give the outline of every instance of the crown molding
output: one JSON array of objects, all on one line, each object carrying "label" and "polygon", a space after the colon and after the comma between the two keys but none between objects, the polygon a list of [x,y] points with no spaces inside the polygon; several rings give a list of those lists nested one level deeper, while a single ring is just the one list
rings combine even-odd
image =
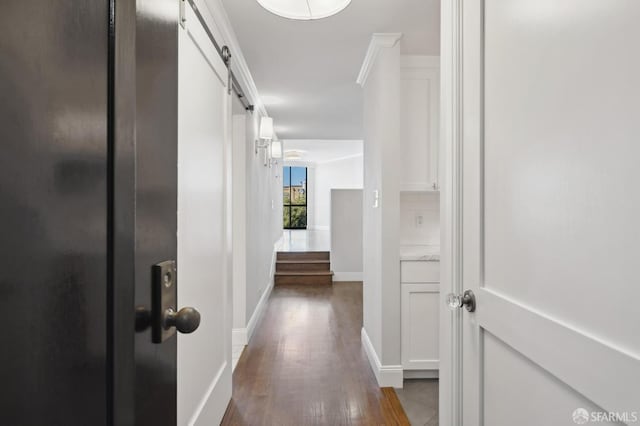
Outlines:
[{"label": "crown molding", "polygon": [[209,11],[204,16],[209,26],[215,28],[214,34],[221,38],[216,37],[220,45],[227,45],[232,53],[231,67],[244,91],[249,103],[255,105],[255,110],[262,116],[269,116],[267,111],[261,100],[259,93],[252,76],[241,49],[236,35],[221,0],[194,0],[200,9],[204,7]]},{"label": "crown molding", "polygon": [[371,41],[367,50],[363,63],[356,81],[360,86],[364,86],[368,76],[379,52],[384,48],[391,48],[395,46],[402,37],[402,33],[374,33],[372,36]]}]

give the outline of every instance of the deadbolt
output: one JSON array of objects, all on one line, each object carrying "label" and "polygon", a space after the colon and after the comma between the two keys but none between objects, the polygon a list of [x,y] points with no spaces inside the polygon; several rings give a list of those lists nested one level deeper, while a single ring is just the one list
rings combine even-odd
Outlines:
[{"label": "deadbolt", "polygon": [[200,313],[195,309],[191,307],[186,307],[177,311],[177,275],[176,262],[172,260],[155,264],[152,269],[152,312],[151,316],[152,330],[152,341],[160,344],[175,334],[176,330],[182,333],[188,334],[193,332],[199,327],[201,318]]}]

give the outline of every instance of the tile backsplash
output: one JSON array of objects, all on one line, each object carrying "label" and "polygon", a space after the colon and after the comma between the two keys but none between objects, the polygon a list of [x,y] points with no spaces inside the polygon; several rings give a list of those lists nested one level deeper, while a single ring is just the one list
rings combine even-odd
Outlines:
[{"label": "tile backsplash", "polygon": [[436,246],[440,245],[440,212],[439,193],[431,193],[403,192],[400,197],[400,244],[403,246],[419,246],[423,245]]}]

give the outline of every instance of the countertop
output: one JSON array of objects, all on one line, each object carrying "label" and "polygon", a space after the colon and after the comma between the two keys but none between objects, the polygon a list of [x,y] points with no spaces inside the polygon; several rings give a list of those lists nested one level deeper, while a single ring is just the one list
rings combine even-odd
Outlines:
[{"label": "countertop", "polygon": [[400,249],[400,261],[440,261],[440,246],[402,246]]}]

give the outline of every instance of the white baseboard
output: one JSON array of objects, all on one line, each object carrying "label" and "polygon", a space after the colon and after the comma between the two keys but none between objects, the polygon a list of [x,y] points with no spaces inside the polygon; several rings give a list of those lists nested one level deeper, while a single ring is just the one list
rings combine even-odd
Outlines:
[{"label": "white baseboard", "polygon": [[334,271],[333,281],[335,282],[352,281],[363,281],[363,272],[336,272]]},{"label": "white baseboard", "polygon": [[271,278],[266,287],[247,325],[246,332],[246,337],[247,345],[250,340],[259,322],[262,318],[269,297],[272,291],[274,285],[273,278]]},{"label": "white baseboard", "polygon": [[248,344],[247,328],[236,328],[232,329],[232,346],[244,346]]},{"label": "white baseboard", "polygon": [[405,379],[435,379],[439,378],[439,370],[405,370],[403,375]]},{"label": "white baseboard", "polygon": [[[187,423],[183,421],[187,419],[180,419],[182,415],[181,410],[181,403],[178,404],[178,423],[191,426],[216,424],[221,421],[225,413],[230,395],[227,394],[227,389],[231,389],[232,385],[232,377],[231,370],[226,361],[220,368],[208,387],[203,397],[199,402]],[[177,394],[180,395],[180,389]]]},{"label": "white baseboard", "polygon": [[362,343],[379,386],[382,387],[386,387],[403,388],[403,369],[401,365],[382,365],[374,347],[373,346],[366,331],[363,326],[361,333],[361,337]]},{"label": "white baseboard", "polygon": [[266,286],[256,307],[247,324],[246,328],[236,328],[232,330],[232,345],[235,346],[247,345],[263,315],[268,300],[274,285],[274,277],[277,254],[283,238],[281,237],[274,245],[268,281]]}]

